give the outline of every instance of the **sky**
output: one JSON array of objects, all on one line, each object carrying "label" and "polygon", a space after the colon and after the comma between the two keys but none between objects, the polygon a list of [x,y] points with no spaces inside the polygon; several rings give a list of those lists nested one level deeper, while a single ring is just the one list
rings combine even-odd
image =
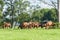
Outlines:
[{"label": "sky", "polygon": [[[30,1],[31,5],[36,5],[37,4],[41,6],[41,8],[49,8],[53,7],[46,4],[44,4],[44,3],[37,0],[27,0]],[[50,0],[43,0],[46,2],[50,4],[51,4]],[[51,0],[56,2],[58,1],[56,0]],[[10,1],[5,0],[8,2]],[[6,5],[5,6],[6,8]]]},{"label": "sky", "polygon": [[[44,2],[40,2],[37,0],[28,0],[32,3],[30,4],[33,5],[39,4],[41,7],[42,8],[51,8],[53,7],[46,4],[42,3]],[[50,0],[43,0],[46,2],[50,4],[51,4]],[[56,2],[58,1],[56,0],[51,0]]]}]

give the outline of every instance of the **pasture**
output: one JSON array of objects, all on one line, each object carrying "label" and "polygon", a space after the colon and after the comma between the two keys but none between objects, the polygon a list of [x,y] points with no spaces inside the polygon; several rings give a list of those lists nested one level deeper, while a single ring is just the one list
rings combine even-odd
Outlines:
[{"label": "pasture", "polygon": [[43,29],[40,28],[36,29],[0,29],[0,40],[60,40],[60,29]]}]

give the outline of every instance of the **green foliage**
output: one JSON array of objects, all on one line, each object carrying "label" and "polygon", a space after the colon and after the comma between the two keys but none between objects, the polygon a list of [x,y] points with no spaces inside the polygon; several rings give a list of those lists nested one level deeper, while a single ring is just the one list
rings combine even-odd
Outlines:
[{"label": "green foliage", "polygon": [[53,8],[51,9],[45,13],[44,11],[44,15],[43,19],[46,20],[47,19],[52,21],[57,22],[58,18],[57,20],[58,16],[57,18],[57,13],[56,9]]},{"label": "green foliage", "polygon": [[28,21],[30,20],[30,15],[26,13],[21,13],[18,18],[19,18],[20,23],[21,22]]},{"label": "green foliage", "polygon": [[26,11],[26,9],[29,5],[30,7],[30,2],[25,0],[26,1],[22,0],[18,0],[20,1],[16,1],[15,5],[20,7],[17,7],[21,14],[22,13],[24,13],[22,12]]},{"label": "green foliage", "polygon": [[3,18],[2,11],[0,11],[0,29],[3,23]]},{"label": "green foliage", "polygon": [[3,0],[0,0],[0,4],[3,4]]},{"label": "green foliage", "polygon": [[[10,1],[11,4],[7,3],[9,5],[10,5],[7,10],[6,15],[3,17],[6,17],[8,15],[12,16],[16,16],[16,18],[10,19],[9,21],[15,21],[13,20],[18,21],[20,16],[22,16],[22,14],[22,13],[26,12],[26,9],[29,5],[29,1],[24,0],[26,1],[22,0],[15,0],[15,2],[13,3]],[[25,14],[23,14],[23,15],[27,15]],[[19,15],[20,13],[21,15]],[[5,20],[7,21],[9,20]],[[16,14],[17,14],[18,15],[16,15]],[[21,19],[21,18],[20,17],[20,19]],[[24,19],[24,18],[23,17],[23,19]],[[25,18],[25,20],[26,20],[26,19]],[[22,21],[23,21],[23,20],[22,19]]]},{"label": "green foliage", "polygon": [[45,14],[50,10],[48,9],[38,9],[40,10],[35,10],[32,14],[32,18],[33,20],[41,22],[42,21],[46,19],[43,18]]},{"label": "green foliage", "polygon": [[2,11],[4,4],[3,0],[0,0],[0,10]]},{"label": "green foliage", "polygon": [[40,11],[43,16],[41,17],[41,21],[46,20],[49,18],[45,18],[49,16],[50,15],[46,16],[45,16],[49,10],[48,8],[44,8],[46,9],[41,9]]},{"label": "green foliage", "polygon": [[45,8],[46,9],[35,10],[32,14],[32,20],[38,21],[41,22],[39,21],[50,20],[56,22],[58,21],[58,15],[56,14],[58,14],[56,9],[54,8],[49,9]]},{"label": "green foliage", "polygon": [[58,14],[56,9],[52,9],[48,12],[51,14],[51,20],[55,22],[58,22],[58,15],[56,14]]},{"label": "green foliage", "polygon": [[35,10],[32,14],[32,20],[35,21],[39,21],[41,19],[42,15],[43,14],[39,11],[41,10]]}]

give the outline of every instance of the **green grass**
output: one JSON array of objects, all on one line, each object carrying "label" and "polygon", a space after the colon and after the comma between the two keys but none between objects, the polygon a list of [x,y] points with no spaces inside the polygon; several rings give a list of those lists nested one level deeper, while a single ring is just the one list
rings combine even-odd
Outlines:
[{"label": "green grass", "polygon": [[60,40],[60,29],[42,29],[38,28],[40,29],[16,29],[18,30],[14,29],[16,30],[8,29],[0,29],[0,40]]}]

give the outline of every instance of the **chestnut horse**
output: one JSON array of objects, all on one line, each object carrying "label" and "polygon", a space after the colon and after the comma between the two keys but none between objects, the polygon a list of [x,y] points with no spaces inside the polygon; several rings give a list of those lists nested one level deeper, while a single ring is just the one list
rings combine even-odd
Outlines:
[{"label": "chestnut horse", "polygon": [[4,22],[3,28],[7,28],[11,27],[11,26],[10,22]]},{"label": "chestnut horse", "polygon": [[55,22],[49,21],[44,24],[42,25],[45,26],[46,29],[52,28],[55,24],[53,23]]},{"label": "chestnut horse", "polygon": [[20,24],[19,27],[22,28],[36,28],[34,27],[38,28],[39,26],[39,22],[24,22]]},{"label": "chestnut horse", "polygon": [[24,28],[28,28],[29,24],[28,22],[23,22],[20,26],[20,27],[26,29]]},{"label": "chestnut horse", "polygon": [[33,22],[33,27],[36,28],[34,27],[38,28],[39,26],[39,22]]}]

